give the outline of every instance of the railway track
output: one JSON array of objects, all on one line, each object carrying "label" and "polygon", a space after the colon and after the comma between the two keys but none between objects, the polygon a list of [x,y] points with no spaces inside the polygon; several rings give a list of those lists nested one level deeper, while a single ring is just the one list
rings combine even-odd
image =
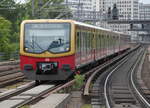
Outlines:
[{"label": "railway track", "polygon": [[[18,108],[25,105],[29,105],[35,103],[40,100],[50,95],[51,94],[55,93],[64,88],[66,88],[72,86],[74,84],[75,80],[74,79],[72,80],[67,82],[63,84],[53,85],[49,84],[45,85],[47,89],[43,90],[42,88],[44,88],[42,84],[38,86],[37,87],[35,82],[33,82],[30,84],[29,84],[22,88],[20,88],[16,90],[6,94],[0,96],[0,107],[11,108],[9,107],[14,108]],[[95,68],[86,73],[87,76],[97,69],[98,67]],[[15,101],[19,101],[17,102],[15,104]],[[9,104],[7,103],[13,103],[11,104],[7,105]],[[25,97],[22,96],[25,95]],[[24,101],[21,100],[24,99]]]},{"label": "railway track", "polygon": [[137,91],[134,93],[138,96],[137,97],[142,105],[142,107],[146,108],[150,108],[150,88],[149,90],[143,81],[141,77],[143,65],[144,65],[144,61],[146,57],[147,52],[145,50],[145,53],[144,53],[140,63],[138,65],[138,61],[136,64],[133,69],[131,73],[131,80],[130,80],[131,82],[133,91]]},{"label": "railway track", "polygon": [[106,101],[106,104],[107,108],[121,108],[125,107],[138,108],[148,108],[150,107],[148,102],[145,100],[144,99],[145,95],[142,94],[142,92],[139,92],[138,87],[141,85],[136,85],[138,84],[134,82],[137,82],[136,78],[132,78],[136,76],[135,75],[134,73],[136,69],[137,71],[137,67],[143,55],[144,51],[144,49],[141,49],[136,51],[132,54],[131,54],[129,58],[117,67],[107,76],[104,88],[104,93]]},{"label": "railway track", "polygon": [[[92,107],[95,108],[103,107],[112,108],[122,108],[126,107],[137,108],[150,108],[149,103],[149,97],[150,91],[149,93],[147,88],[146,90],[144,85],[143,89],[141,88],[141,84],[138,85],[137,78],[134,77],[136,77],[135,70],[139,70],[137,67],[139,66],[139,62],[143,56],[144,50],[142,49],[141,48],[136,50],[136,47],[132,52],[125,55],[127,56],[113,65],[108,67],[107,66],[108,64],[103,67],[107,67],[107,69],[101,68],[97,69],[91,77],[90,77],[85,85],[84,91],[84,95],[86,96],[90,96],[91,100]],[[104,71],[103,73],[100,71]],[[101,73],[100,75],[98,74]],[[136,94],[135,92],[136,90]]]},{"label": "railway track", "polygon": [[[112,101],[114,97],[109,97],[112,96],[114,95],[112,94],[104,94],[105,92],[112,93],[116,90],[114,86],[112,88],[112,83],[108,85],[105,81],[105,80],[108,81],[108,79],[111,81],[107,76],[112,76],[108,74],[112,73],[117,69],[125,63],[127,62],[128,66],[129,65],[127,61],[128,60],[132,58],[134,58],[135,61],[136,59],[136,57],[140,55],[138,54],[134,57],[132,56],[137,53],[134,53],[139,51],[139,50],[137,51],[132,51],[134,54],[130,54],[130,51],[129,51],[122,55],[111,60],[106,62],[105,64],[98,66],[91,70],[86,73],[86,76],[90,76],[88,81],[84,90],[84,95],[90,95],[91,97],[91,101],[93,108],[99,106],[106,106],[109,108],[113,108],[106,105],[109,103],[111,103],[111,105],[116,105],[114,101],[113,103]],[[64,84],[53,85],[47,84],[49,85],[43,85],[35,86],[35,84],[34,82],[32,86],[28,86],[21,90],[18,90],[18,92],[10,93],[8,96],[4,96],[3,94],[2,99],[0,96],[0,107],[10,108],[10,107],[14,108],[18,107],[17,108],[25,105],[29,105],[38,101],[64,88],[66,88],[72,85],[75,81],[76,80],[72,80]],[[133,106],[130,104],[124,104],[123,102],[123,107],[128,106]],[[135,101],[132,102],[139,102],[137,105],[140,105],[140,102],[136,99],[134,97]],[[127,90],[126,86],[121,87],[125,90]],[[106,98],[108,98],[109,102],[105,101]],[[91,84],[92,83],[93,83],[92,88],[90,88]],[[9,104],[7,107],[7,103],[12,103],[14,104]],[[36,90],[40,90],[41,88],[41,92]],[[117,106],[113,107],[116,108],[117,108]],[[106,87],[104,90],[104,86]],[[99,75],[101,77],[98,77]],[[117,96],[116,93],[115,96]],[[130,93],[131,97],[133,94],[131,95]],[[14,102],[17,101],[17,103]],[[141,49],[140,52],[142,51]],[[133,65],[130,67],[131,68]],[[119,86],[117,89],[118,90]],[[134,50],[136,50],[135,48]],[[111,72],[112,70],[113,72]],[[97,77],[95,77],[96,75]],[[126,79],[125,77],[124,79]],[[120,108],[119,106],[118,108]],[[93,73],[95,74],[92,74]]]},{"label": "railway track", "polygon": [[[36,84],[31,84],[31,86],[25,86],[27,87],[12,92],[8,94],[10,95],[4,95],[0,97],[0,106],[5,106],[6,104],[6,108],[9,107],[20,107],[26,105],[28,105],[32,103],[36,102],[36,100],[44,99],[42,98],[45,97],[49,96],[49,95],[54,93],[64,88],[66,88],[72,86],[75,81],[76,80],[72,80],[64,84],[54,85],[46,90],[44,90],[39,93],[39,92],[38,90],[38,94],[33,94],[37,92],[36,89],[37,91],[38,86],[32,86]],[[88,77],[95,71],[99,68],[103,66],[101,65],[99,66],[98,66],[92,69],[85,73],[86,76]],[[9,100],[13,100],[13,102],[16,98],[17,96],[17,101],[22,101],[19,103],[14,104],[12,101]],[[13,105],[9,106],[11,105],[7,106],[6,103],[13,103]],[[24,95],[27,97],[23,97],[24,93],[25,91],[25,94],[31,94],[29,95]],[[106,61],[106,64],[110,62],[108,61]],[[20,100],[19,99],[24,99],[24,101]],[[41,86],[43,85],[39,85],[39,89],[40,87]],[[50,86],[52,85],[48,85],[46,86]],[[30,92],[31,91],[33,91],[33,93]],[[29,93],[27,93],[28,91],[29,91]],[[114,57],[117,58],[119,57]],[[20,97],[21,95],[21,98]],[[27,98],[28,97],[30,98]]]},{"label": "railway track", "polygon": [[104,107],[106,103],[105,104],[104,90],[104,86],[106,78],[110,72],[111,71],[118,65],[123,61],[128,58],[129,53],[137,49],[139,47],[134,48],[136,49],[130,50],[124,54],[119,57],[118,57],[113,60],[112,60],[105,64],[94,72],[91,76],[87,81],[85,85],[84,91],[84,95],[90,97],[91,99],[91,104],[93,108],[95,108]]},{"label": "railway track", "polygon": [[0,65],[0,87],[3,87],[11,83],[19,80],[23,80],[25,77],[21,72],[20,70],[19,61],[10,61],[6,62],[1,62]]},{"label": "railway track", "polygon": [[45,97],[49,96],[49,95],[54,93],[64,88],[71,86],[74,82],[74,80],[72,80],[64,84],[58,84],[54,85],[50,84],[42,84],[37,86],[36,87],[35,82],[33,82],[29,84],[24,87],[19,89],[16,91],[10,92],[8,95],[8,93],[1,96],[0,97],[0,107],[9,108],[17,108],[21,107],[25,105],[29,105],[37,102]]}]

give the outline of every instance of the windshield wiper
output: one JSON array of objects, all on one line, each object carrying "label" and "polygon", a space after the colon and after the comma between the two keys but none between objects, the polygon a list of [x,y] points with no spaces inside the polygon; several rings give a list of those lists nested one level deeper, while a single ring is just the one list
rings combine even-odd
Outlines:
[{"label": "windshield wiper", "polygon": [[[39,48],[43,51],[45,50],[41,47],[40,46],[32,37],[32,41],[34,45],[35,43],[38,48]],[[31,36],[34,37],[34,36],[35,35]],[[33,47],[34,49],[34,46]]]},{"label": "windshield wiper", "polygon": [[39,48],[44,51],[45,50],[41,47],[40,46],[36,41],[32,40],[34,44],[35,43],[38,47]]}]

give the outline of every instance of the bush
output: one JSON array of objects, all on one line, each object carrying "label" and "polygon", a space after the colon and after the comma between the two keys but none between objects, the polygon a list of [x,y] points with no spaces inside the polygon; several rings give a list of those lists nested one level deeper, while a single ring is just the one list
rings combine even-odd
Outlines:
[{"label": "bush", "polygon": [[84,83],[84,78],[86,78],[82,75],[76,74],[78,75],[75,75],[74,79],[75,77],[75,84],[73,85],[73,89],[76,90],[80,90],[82,87]]},{"label": "bush", "polygon": [[0,17],[0,52],[4,54],[5,55],[1,58],[5,60],[11,59],[10,58],[12,53],[17,52],[18,48],[18,44],[15,44],[11,42],[11,39],[13,39],[15,35],[15,39],[17,39],[17,35],[19,34],[15,33],[13,36],[11,29],[12,31],[12,23],[4,18],[2,17]]}]

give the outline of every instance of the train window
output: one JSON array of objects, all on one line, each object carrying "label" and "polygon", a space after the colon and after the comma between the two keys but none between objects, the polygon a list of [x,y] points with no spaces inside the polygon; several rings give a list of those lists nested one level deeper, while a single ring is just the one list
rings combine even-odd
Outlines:
[{"label": "train window", "polygon": [[83,38],[84,36],[84,53],[86,53],[86,34],[87,33],[83,32],[84,34]]},{"label": "train window", "polygon": [[90,40],[90,33],[88,31],[87,35],[87,39],[88,43],[87,41],[88,46],[88,50],[90,53],[90,43],[91,45]]},{"label": "train window", "polygon": [[85,39],[86,51],[86,55],[88,51],[88,41],[87,36],[88,38],[87,32],[85,32]]},{"label": "train window", "polygon": [[96,33],[96,47],[97,51],[99,47],[99,42],[98,33]]},{"label": "train window", "polygon": [[108,33],[107,37],[108,41],[108,54],[110,50],[110,35]]},{"label": "train window", "polygon": [[99,36],[99,49],[101,49],[101,35],[99,34],[98,38]]},{"label": "train window", "polygon": [[92,31],[92,49],[94,49],[95,43],[94,37],[94,33]]},{"label": "train window", "polygon": [[105,43],[106,45],[105,39],[106,37],[103,33],[103,48],[105,48]]},{"label": "train window", "polygon": [[87,41],[88,53],[90,50],[90,35],[88,31],[87,33]]},{"label": "train window", "polygon": [[81,34],[81,51],[83,56],[84,52],[84,37],[82,36],[84,36],[82,31]]},{"label": "train window", "polygon": [[25,23],[25,28],[24,45],[24,49],[27,49],[26,52],[35,53],[41,53],[45,51],[48,51],[52,53],[57,53],[68,52],[70,49],[70,30],[71,26],[70,23],[27,23],[26,25]]},{"label": "train window", "polygon": [[86,32],[84,32],[84,55],[86,55]]},{"label": "train window", "polygon": [[76,44],[77,52],[80,52],[80,34],[81,33],[77,32],[76,40]]},{"label": "train window", "polygon": [[105,39],[106,37],[103,33],[103,48],[105,48],[105,43],[106,45]]},{"label": "train window", "polygon": [[89,31],[89,48],[91,52],[92,41],[91,43],[91,41],[92,37],[91,39],[91,33]]}]

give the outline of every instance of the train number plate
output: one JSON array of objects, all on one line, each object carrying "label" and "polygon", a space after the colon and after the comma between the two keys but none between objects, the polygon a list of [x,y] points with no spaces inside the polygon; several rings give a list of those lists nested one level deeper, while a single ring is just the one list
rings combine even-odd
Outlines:
[{"label": "train number plate", "polygon": [[53,69],[57,68],[57,63],[39,63],[39,66],[40,70],[46,71],[53,70]]}]

